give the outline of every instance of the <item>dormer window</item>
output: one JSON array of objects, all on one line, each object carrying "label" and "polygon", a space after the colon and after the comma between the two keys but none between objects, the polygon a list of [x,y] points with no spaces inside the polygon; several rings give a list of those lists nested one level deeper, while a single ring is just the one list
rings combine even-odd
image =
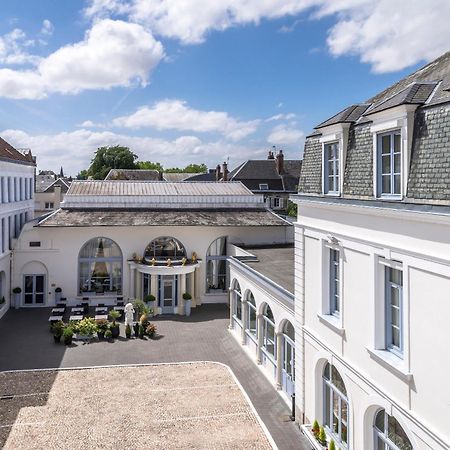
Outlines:
[{"label": "dormer window", "polygon": [[262,190],[268,190],[269,188],[267,183],[262,183],[260,184],[259,185],[259,189]]},{"label": "dormer window", "polygon": [[324,144],[324,193],[332,195],[339,195],[339,146],[338,142]]},{"label": "dormer window", "polygon": [[385,133],[377,134],[377,189],[378,197],[396,198],[401,197],[401,161],[402,157],[401,148],[401,133],[399,129]]}]

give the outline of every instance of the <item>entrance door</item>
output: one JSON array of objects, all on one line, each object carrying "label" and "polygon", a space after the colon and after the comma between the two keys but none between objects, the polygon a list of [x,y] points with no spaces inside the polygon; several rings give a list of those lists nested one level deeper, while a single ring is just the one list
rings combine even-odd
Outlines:
[{"label": "entrance door", "polygon": [[294,385],[295,375],[295,367],[294,346],[294,342],[287,336],[283,334],[283,339],[284,343],[283,347],[282,386],[283,390],[289,395],[293,394],[295,389]]},{"label": "entrance door", "polygon": [[45,275],[24,275],[24,305],[43,305],[45,302]]},{"label": "entrance door", "polygon": [[174,313],[174,309],[177,304],[177,287],[176,276],[168,275],[161,276],[160,297],[160,305],[162,309],[162,313]]}]

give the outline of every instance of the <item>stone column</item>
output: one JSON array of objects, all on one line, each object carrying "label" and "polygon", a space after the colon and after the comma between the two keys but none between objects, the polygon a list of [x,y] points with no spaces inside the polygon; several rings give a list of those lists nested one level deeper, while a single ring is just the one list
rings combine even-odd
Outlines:
[{"label": "stone column", "polygon": [[283,335],[280,331],[279,333],[276,333],[276,366],[276,388],[279,390],[283,389],[282,388],[282,378],[283,356]]},{"label": "stone column", "polygon": [[246,335],[245,331],[247,320],[247,315],[248,311],[247,304],[247,300],[242,300],[242,328],[241,341],[242,345],[245,345],[246,343]]},{"label": "stone column", "polygon": [[181,274],[180,276],[179,274],[180,280],[179,288],[180,290],[178,305],[178,314],[185,314],[183,295],[185,292],[186,294],[186,274]]},{"label": "stone column", "polygon": [[130,283],[129,292],[131,299],[134,299],[135,297],[135,273],[136,269],[132,267],[130,269]]},{"label": "stone column", "polygon": [[230,330],[233,329],[233,319],[234,301],[235,301],[234,296],[232,292],[232,288],[229,288],[228,291],[228,302],[230,310],[230,319],[229,328]]},{"label": "stone column", "polygon": [[257,337],[257,364],[262,364],[262,356],[263,336],[263,314],[258,314],[257,317],[257,332],[258,330]]}]

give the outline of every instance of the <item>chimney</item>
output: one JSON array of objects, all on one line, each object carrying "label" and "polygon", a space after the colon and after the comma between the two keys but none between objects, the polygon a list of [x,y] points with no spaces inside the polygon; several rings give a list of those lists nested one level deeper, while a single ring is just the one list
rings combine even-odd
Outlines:
[{"label": "chimney", "polygon": [[267,159],[270,160],[276,159],[275,158],[275,154],[274,156],[275,150],[275,146],[272,147],[273,150],[269,150]]},{"label": "chimney", "polygon": [[216,177],[216,181],[220,181],[221,177],[221,168],[219,164],[216,167],[215,171]]},{"label": "chimney", "polygon": [[284,156],[282,150],[280,150],[278,154],[276,156],[276,168],[278,175],[282,175],[284,172]]},{"label": "chimney", "polygon": [[224,162],[223,165],[223,181],[228,181],[228,175],[227,162]]}]

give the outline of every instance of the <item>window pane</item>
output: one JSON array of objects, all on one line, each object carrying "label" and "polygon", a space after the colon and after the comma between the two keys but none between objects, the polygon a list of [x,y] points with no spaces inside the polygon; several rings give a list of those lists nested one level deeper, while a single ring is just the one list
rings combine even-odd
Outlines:
[{"label": "window pane", "polygon": [[394,172],[398,174],[400,174],[401,170],[401,156],[400,154],[396,154],[395,156],[394,154]]},{"label": "window pane", "polygon": [[394,327],[392,327],[392,345],[396,347],[400,348],[400,332],[398,328]]},{"label": "window pane", "polygon": [[393,307],[391,307],[391,312],[392,318],[391,316],[392,324],[398,326],[399,326],[399,321],[400,323],[399,316],[400,316],[399,312],[399,308]]},{"label": "window pane", "polygon": [[256,336],[257,332],[257,325],[256,310],[250,306],[248,306],[248,329],[251,334],[255,336]]},{"label": "window pane", "polygon": [[324,410],[324,424],[331,428],[330,414],[331,390],[328,386],[325,385],[325,389]]},{"label": "window pane", "polygon": [[385,414],[384,410],[380,410],[377,414],[375,420],[375,427],[382,432],[384,432],[385,426]]},{"label": "window pane", "polygon": [[332,368],[332,382],[335,387],[343,394],[346,395],[346,391],[344,383],[342,379],[342,378],[337,370],[333,365]]},{"label": "window pane", "polygon": [[330,365],[331,364],[327,363],[324,369],[324,372],[323,377],[328,380],[330,380]]},{"label": "window pane", "polygon": [[388,175],[383,175],[382,178],[382,193],[391,193],[391,177]]},{"label": "window pane", "polygon": [[406,434],[403,429],[395,418],[391,416],[388,416],[388,437],[399,449],[404,450],[412,450],[412,446]]},{"label": "window pane", "polygon": [[346,443],[347,441],[347,434],[348,414],[348,403],[343,400],[341,400],[341,440]]},{"label": "window pane", "polygon": [[400,270],[390,268],[390,281],[400,286],[402,285],[402,271]]},{"label": "window pane", "polygon": [[383,135],[381,139],[381,146],[382,154],[386,154],[390,153],[390,135]]},{"label": "window pane", "polygon": [[399,289],[395,287],[391,287],[391,304],[398,307],[399,305],[399,298],[400,294]]},{"label": "window pane", "polygon": [[377,437],[376,442],[376,450],[386,450],[386,447],[384,441],[379,437]]},{"label": "window pane", "polygon": [[382,173],[385,174],[390,174],[391,168],[391,158],[389,154],[382,156]]},{"label": "window pane", "polygon": [[337,434],[339,433],[339,420],[340,422],[339,415],[340,417],[339,408],[340,398],[334,391],[332,396],[333,402],[333,414],[332,421],[333,419],[332,427],[332,431]]},{"label": "window pane", "polygon": [[401,179],[400,175],[394,175],[394,193],[396,194],[400,194],[401,192]]},{"label": "window pane", "polygon": [[396,152],[400,152],[401,150],[401,139],[400,134],[394,134],[394,151]]}]

